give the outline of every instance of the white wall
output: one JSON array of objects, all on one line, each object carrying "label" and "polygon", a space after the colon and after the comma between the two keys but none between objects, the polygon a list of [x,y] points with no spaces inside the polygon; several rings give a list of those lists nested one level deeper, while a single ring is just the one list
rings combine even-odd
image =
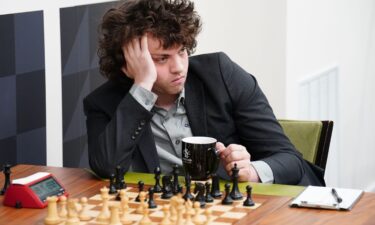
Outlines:
[{"label": "white wall", "polygon": [[265,93],[277,117],[285,117],[285,65],[286,19],[286,0],[280,0],[273,1],[255,0],[232,1],[224,0],[195,0],[196,8],[202,19],[203,23],[203,28],[202,32],[198,38],[198,45],[196,54],[220,51],[227,53],[233,60],[247,71],[256,77],[262,89]]},{"label": "white wall", "polygon": [[358,188],[375,191],[375,133],[372,129],[375,125],[375,99],[375,90],[371,87],[375,82],[375,1],[371,0],[354,1],[350,0],[307,0],[303,1],[293,0],[287,0],[287,52],[286,74],[287,92],[286,96],[287,102],[287,117],[292,118],[298,118],[298,81],[305,76],[335,64],[339,65],[339,74],[338,109],[339,117],[334,129],[334,134],[338,141],[338,146],[329,155],[326,175],[327,185]]}]

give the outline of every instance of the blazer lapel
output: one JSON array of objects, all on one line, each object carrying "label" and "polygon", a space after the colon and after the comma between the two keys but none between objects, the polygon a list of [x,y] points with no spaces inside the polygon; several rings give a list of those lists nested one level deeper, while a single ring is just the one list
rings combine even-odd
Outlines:
[{"label": "blazer lapel", "polygon": [[202,83],[192,74],[188,74],[187,81],[185,87],[185,106],[187,113],[187,115],[193,135],[196,136],[207,136],[206,110],[206,107],[204,97],[204,89]]}]

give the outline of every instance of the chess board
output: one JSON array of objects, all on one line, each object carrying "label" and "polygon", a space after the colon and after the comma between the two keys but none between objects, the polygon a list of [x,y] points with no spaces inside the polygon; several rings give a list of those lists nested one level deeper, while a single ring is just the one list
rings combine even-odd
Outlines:
[{"label": "chess board", "polygon": [[[250,212],[254,210],[263,204],[255,202],[255,205],[251,207],[246,207],[242,205],[246,195],[244,193],[244,197],[242,200],[234,201],[232,205],[221,205],[221,199],[215,199],[213,203],[206,203],[205,208],[200,210],[199,219],[201,221],[204,223],[207,219],[205,215],[205,209],[208,208],[211,210],[211,221],[210,225],[225,225],[234,224],[240,221]],[[96,225],[103,224],[96,220],[101,211],[102,205],[101,195],[99,193],[93,196],[88,197],[88,202],[86,214],[92,217],[92,219],[88,221],[81,221],[78,225]],[[135,201],[135,199],[138,195],[138,188],[132,187],[128,187],[126,190],[129,200],[128,219],[132,221],[132,224],[139,224],[144,214],[138,214],[134,211],[139,207],[140,203]],[[149,217],[154,225],[159,224],[163,220],[164,214],[162,210],[164,204],[170,204],[170,199],[161,199],[161,193],[155,193],[154,196],[155,203],[157,204],[157,208],[153,209],[149,209]],[[116,195],[110,195],[109,201],[109,205],[114,202],[120,202],[115,200]],[[65,224],[63,221],[59,225]],[[43,224],[43,220],[42,222],[39,224]]]}]

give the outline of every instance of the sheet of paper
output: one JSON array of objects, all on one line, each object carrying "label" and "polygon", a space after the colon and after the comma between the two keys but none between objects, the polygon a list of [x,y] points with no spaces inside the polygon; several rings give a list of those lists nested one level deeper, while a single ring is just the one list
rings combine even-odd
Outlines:
[{"label": "sheet of paper", "polygon": [[338,202],[332,191],[333,187],[328,187],[308,186],[304,191],[293,200],[290,204],[292,206],[304,207],[321,208],[333,209],[342,210],[350,210],[353,206],[359,199],[363,192],[364,191],[356,189],[334,188],[337,194],[342,200],[342,202]]}]

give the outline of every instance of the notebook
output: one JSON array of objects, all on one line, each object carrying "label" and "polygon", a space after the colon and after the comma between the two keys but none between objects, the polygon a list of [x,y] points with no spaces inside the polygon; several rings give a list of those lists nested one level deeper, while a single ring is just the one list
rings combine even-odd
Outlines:
[{"label": "notebook", "polygon": [[304,189],[304,191],[295,198],[290,204],[291,207],[302,207],[319,208],[341,210],[348,210],[352,209],[356,202],[359,200],[363,193],[363,190],[353,189],[339,188],[325,187],[313,186],[309,186]]}]

